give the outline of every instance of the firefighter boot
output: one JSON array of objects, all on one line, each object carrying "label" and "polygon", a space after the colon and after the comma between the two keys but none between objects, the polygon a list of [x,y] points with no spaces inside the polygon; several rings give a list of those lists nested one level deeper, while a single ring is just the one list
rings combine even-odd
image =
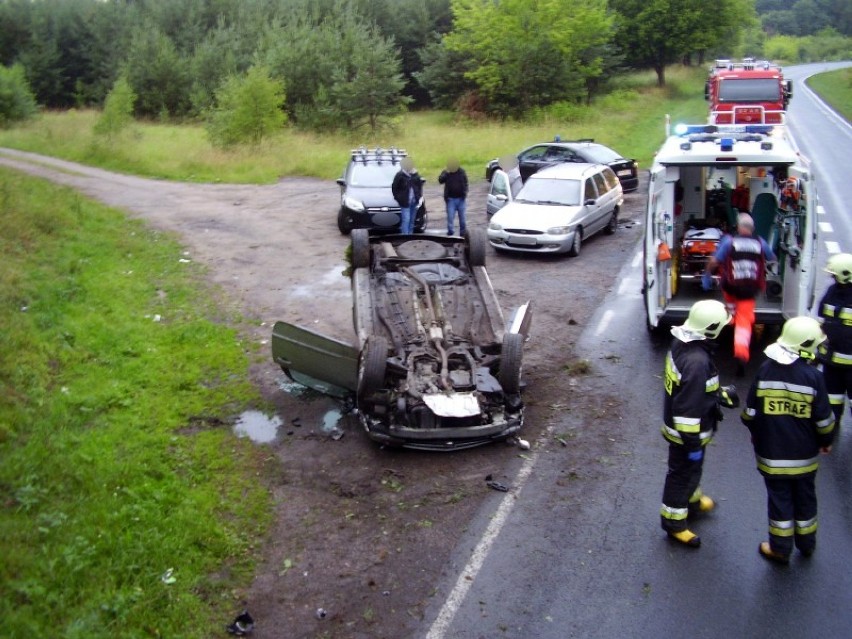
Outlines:
[{"label": "firefighter boot", "polygon": [[679,543],[687,546],[691,548],[699,548],[701,543],[700,537],[691,531],[687,529],[686,530],[674,532],[670,531],[666,531],[669,538]]},{"label": "firefighter boot", "polygon": [[703,515],[709,513],[715,509],[717,505],[714,499],[702,494],[696,501],[689,503],[689,512],[690,516]]},{"label": "firefighter boot", "polygon": [[786,565],[789,563],[789,555],[784,554],[774,551],[768,541],[760,542],[758,549],[761,556],[768,560],[779,564]]}]

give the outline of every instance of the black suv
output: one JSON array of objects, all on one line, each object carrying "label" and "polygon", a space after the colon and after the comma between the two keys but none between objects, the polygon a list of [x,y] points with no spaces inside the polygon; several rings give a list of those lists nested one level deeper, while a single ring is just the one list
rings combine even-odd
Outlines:
[{"label": "black suv", "polygon": [[[400,169],[400,161],[408,154],[403,150],[394,148],[386,149],[377,148],[372,150],[361,148],[352,150],[350,160],[342,177],[336,181],[341,187],[341,204],[338,216],[338,226],[341,233],[347,236],[353,229],[361,228],[376,232],[399,232],[400,224],[400,208],[391,191],[391,185],[394,177]],[[423,232],[427,224],[427,216],[425,200],[421,198],[414,225],[414,231],[418,233]]]},{"label": "black suv", "polygon": [[[517,155],[518,165],[522,180],[525,182],[529,176],[543,168],[566,162],[593,163],[608,165],[617,176],[624,192],[636,190],[638,186],[638,163],[634,160],[625,158],[612,149],[591,139],[583,139],[572,141],[555,141],[533,145],[523,150]],[[499,161],[495,159],[487,163],[485,177],[489,182],[494,171],[498,166]]]}]

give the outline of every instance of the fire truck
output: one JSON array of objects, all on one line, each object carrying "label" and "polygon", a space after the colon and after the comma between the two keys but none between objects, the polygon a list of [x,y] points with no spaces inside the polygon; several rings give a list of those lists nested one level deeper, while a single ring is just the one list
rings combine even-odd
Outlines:
[{"label": "fire truck", "polygon": [[741,63],[728,60],[717,60],[712,68],[705,86],[705,98],[710,104],[709,124],[784,124],[787,105],[792,96],[792,82],[784,79],[781,67],[767,61],[756,61],[751,58],[745,58]]}]

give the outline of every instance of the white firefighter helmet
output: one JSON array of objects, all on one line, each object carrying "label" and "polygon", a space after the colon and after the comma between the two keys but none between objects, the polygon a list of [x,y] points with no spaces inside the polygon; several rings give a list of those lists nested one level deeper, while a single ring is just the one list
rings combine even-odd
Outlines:
[{"label": "white firefighter helmet", "polygon": [[726,325],[730,322],[731,316],[722,302],[715,300],[701,300],[693,304],[683,328],[689,331],[700,334],[709,339],[715,339]]},{"label": "white firefighter helmet", "polygon": [[780,345],[798,354],[811,358],[815,355],[818,347],[826,338],[818,321],[812,317],[800,316],[787,320],[777,341]]},{"label": "white firefighter helmet", "polygon": [[852,254],[846,253],[840,253],[831,256],[828,260],[825,270],[833,275],[836,281],[841,284],[847,284],[852,282]]}]

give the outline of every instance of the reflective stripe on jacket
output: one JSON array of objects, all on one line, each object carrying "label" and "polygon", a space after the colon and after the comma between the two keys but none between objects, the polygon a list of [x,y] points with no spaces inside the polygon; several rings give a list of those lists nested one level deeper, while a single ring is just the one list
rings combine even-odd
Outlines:
[{"label": "reflective stripe on jacket", "polygon": [[751,432],[758,468],[761,473],[768,475],[800,475],[815,472],[818,467],[819,448],[831,445],[834,437],[834,419],[822,373],[800,358],[786,365],[770,359],[762,364],[750,389],[741,418]]},{"label": "reflective stripe on jacket", "polygon": [[823,323],[822,327],[828,339],[820,348],[820,352],[826,362],[838,366],[852,366],[852,284],[842,284],[835,283],[828,288],[818,307],[818,314]]},{"label": "reflective stripe on jacket", "polygon": [[709,443],[717,424],[719,377],[711,355],[712,344],[706,340],[686,342],[675,339],[666,357],[664,377],[665,396],[662,434],[670,442],[695,450]]}]

